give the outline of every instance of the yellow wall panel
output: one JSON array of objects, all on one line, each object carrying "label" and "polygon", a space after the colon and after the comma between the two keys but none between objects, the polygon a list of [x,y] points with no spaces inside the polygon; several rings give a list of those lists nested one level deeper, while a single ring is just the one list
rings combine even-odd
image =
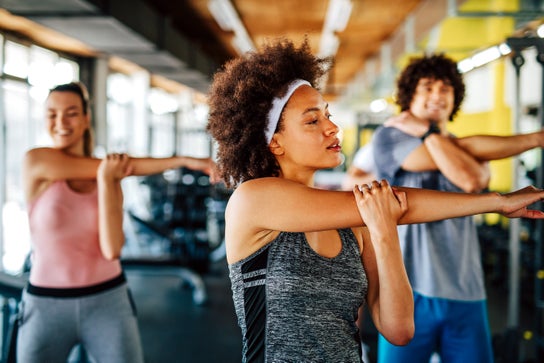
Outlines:
[{"label": "yellow wall panel", "polygon": [[519,0],[466,0],[459,8],[459,12],[514,12],[519,11],[520,7]]},{"label": "yellow wall panel", "polygon": [[[505,69],[505,64],[503,60],[498,60],[486,66],[491,68],[493,76],[493,85],[484,85],[481,87],[492,93],[493,91],[494,106],[490,111],[470,114],[464,113],[460,113],[453,122],[449,124],[448,130],[460,137],[479,134],[508,135],[512,134],[512,110],[504,102]],[[502,192],[510,191],[512,187],[512,159],[504,159],[490,162],[491,174],[490,189]]]},{"label": "yellow wall panel", "polygon": [[491,45],[495,45],[504,41],[504,39],[511,35],[515,27],[515,20],[511,17],[484,17],[480,18],[464,17],[454,17],[446,19],[442,22],[440,32],[439,49],[454,50],[458,51],[460,50],[484,48]]}]

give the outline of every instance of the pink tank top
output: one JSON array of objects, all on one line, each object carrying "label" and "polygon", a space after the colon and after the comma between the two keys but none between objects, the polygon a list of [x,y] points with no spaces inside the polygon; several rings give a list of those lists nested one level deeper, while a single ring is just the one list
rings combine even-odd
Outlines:
[{"label": "pink tank top", "polygon": [[119,260],[110,261],[104,258],[100,249],[98,231],[98,200],[96,188],[92,193],[78,193],[71,189],[65,181],[55,181],[44,192],[29,205],[29,221],[32,240],[32,264],[29,281],[36,286],[54,288],[65,288],[84,287],[103,282],[117,276],[121,273],[121,266]]}]

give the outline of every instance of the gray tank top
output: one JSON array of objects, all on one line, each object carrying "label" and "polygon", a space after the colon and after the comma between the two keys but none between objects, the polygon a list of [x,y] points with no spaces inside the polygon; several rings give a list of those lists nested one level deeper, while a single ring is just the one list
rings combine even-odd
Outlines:
[{"label": "gray tank top", "polygon": [[360,338],[356,323],[358,309],[366,297],[368,281],[361,261],[358,243],[351,229],[338,230],[342,243],[342,250],[335,258],[327,258],[319,255],[308,244],[304,234],[283,232],[273,241],[250,256],[229,266],[234,303],[243,338],[242,362],[361,362]]}]

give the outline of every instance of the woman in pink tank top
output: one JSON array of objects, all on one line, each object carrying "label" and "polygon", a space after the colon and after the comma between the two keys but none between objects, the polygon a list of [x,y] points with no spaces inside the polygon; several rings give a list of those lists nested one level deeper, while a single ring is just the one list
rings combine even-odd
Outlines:
[{"label": "woman in pink tank top", "polygon": [[[93,359],[100,362],[144,362],[134,307],[119,260],[124,241],[123,224],[123,197],[120,180],[129,175],[150,175],[174,168],[184,167],[205,172],[211,176],[212,182],[217,181],[214,162],[209,158],[178,156],[163,158],[132,158],[123,154],[111,154],[102,160],[94,158],[88,95],[85,87],[78,82],[58,86],[51,90],[46,102],[47,109],[46,127],[53,141],[53,146],[32,149],[26,153],[24,161],[25,192],[29,209],[29,220],[32,239],[32,266],[28,285],[23,292],[20,315],[17,349],[18,362],[49,362],[66,361],[74,345],[81,344]],[[53,327],[58,334],[50,334]]]}]

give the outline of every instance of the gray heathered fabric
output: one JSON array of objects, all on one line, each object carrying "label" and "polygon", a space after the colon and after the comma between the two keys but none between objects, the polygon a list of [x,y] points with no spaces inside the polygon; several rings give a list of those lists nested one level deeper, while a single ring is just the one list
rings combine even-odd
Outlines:
[{"label": "gray heathered fabric", "polygon": [[21,363],[40,362],[66,362],[72,347],[78,343],[82,343],[91,357],[93,362],[122,363],[143,363],[144,359],[135,308],[132,303],[127,283],[99,293],[76,298],[58,298],[33,295],[23,291],[21,307],[21,318],[17,341],[17,362]]},{"label": "gray heathered fabric", "polygon": [[[361,262],[358,244],[351,230],[339,230],[343,245],[342,251],[335,258],[326,258],[319,255],[308,245],[304,233],[291,233],[283,232],[271,243],[248,258],[229,266],[235,308],[244,339],[243,350],[243,361],[247,362],[248,337],[252,337],[252,332],[247,331],[246,318],[257,312],[263,303],[267,305],[263,310],[266,315],[265,362],[361,362],[359,333],[356,326],[357,310],[365,299],[368,285],[364,269]],[[268,248],[268,261],[265,271],[260,271],[262,278],[260,282],[255,281],[245,286],[243,280],[250,276],[242,276],[242,268],[246,271],[249,264]],[[265,301],[261,301],[256,305],[253,301],[247,308],[244,299],[246,290],[260,284],[265,284]],[[246,308],[254,310],[246,312]]]},{"label": "gray heathered fabric", "polygon": [[[456,218],[430,223],[398,226],[398,230],[407,273],[414,291],[428,297],[467,301],[477,301],[485,299],[485,292],[479,242],[473,216],[468,217]],[[421,140],[392,127],[380,127],[375,132],[373,137],[374,157],[379,178],[384,178],[394,185],[454,192],[462,192],[439,171],[409,172],[402,169],[401,165],[405,158],[416,148],[421,145]]]}]

